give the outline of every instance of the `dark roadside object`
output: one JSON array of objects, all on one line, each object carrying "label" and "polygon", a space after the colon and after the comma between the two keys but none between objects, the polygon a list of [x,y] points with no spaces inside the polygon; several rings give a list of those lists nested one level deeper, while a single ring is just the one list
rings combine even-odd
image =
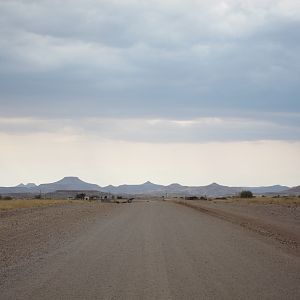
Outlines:
[{"label": "dark roadside object", "polygon": [[132,203],[132,200],[135,198],[131,198],[127,200],[127,203]]},{"label": "dark roadside object", "polygon": [[253,198],[253,193],[251,191],[245,190],[246,191],[242,191],[240,194],[240,197],[243,198]]}]

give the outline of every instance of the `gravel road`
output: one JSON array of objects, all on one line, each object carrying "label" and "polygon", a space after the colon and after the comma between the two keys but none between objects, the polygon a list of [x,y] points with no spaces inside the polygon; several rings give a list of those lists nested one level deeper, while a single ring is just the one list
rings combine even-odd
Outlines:
[{"label": "gravel road", "polygon": [[[32,245],[28,236],[23,240],[25,251],[13,251],[13,259],[7,254],[1,258],[0,271],[0,299],[220,299],[300,299],[300,257],[284,251],[274,243],[266,242],[263,237],[242,227],[200,212],[194,209],[169,202],[147,201],[128,204],[113,205],[109,208],[90,209],[92,217],[89,221],[87,208],[71,209],[76,210],[76,221],[71,227],[64,227],[58,218],[55,223],[61,226],[61,232],[69,231],[70,235],[60,234],[60,243],[54,243],[57,234],[47,227],[48,233],[47,242],[43,242],[42,236],[38,242],[32,237]],[[6,251],[12,246],[6,234],[7,241],[2,238],[1,242]],[[84,221],[77,216],[81,209],[85,209]],[[41,216],[45,212],[56,208],[48,208],[40,211]],[[61,208],[68,215],[68,206]],[[30,248],[40,248],[36,252]],[[47,251],[42,251],[43,247],[47,247]]]}]

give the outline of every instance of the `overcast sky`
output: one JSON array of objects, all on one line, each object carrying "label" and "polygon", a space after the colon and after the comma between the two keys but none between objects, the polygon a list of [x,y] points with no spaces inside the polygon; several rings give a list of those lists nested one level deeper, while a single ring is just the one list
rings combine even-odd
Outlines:
[{"label": "overcast sky", "polygon": [[39,183],[57,180],[64,176],[73,175],[100,184],[140,183],[148,180],[165,184],[176,182],[184,184],[202,185],[214,182],[230,185],[264,185],[281,183],[292,186],[300,184],[300,2],[296,0],[146,0],[29,0],[0,0],[0,186],[32,181]]}]

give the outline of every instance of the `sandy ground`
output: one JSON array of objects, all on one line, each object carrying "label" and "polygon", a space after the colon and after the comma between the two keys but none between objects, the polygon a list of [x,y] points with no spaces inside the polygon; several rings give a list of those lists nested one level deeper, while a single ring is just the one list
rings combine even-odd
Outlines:
[{"label": "sandy ground", "polygon": [[[291,246],[269,238],[238,223],[239,218],[232,222],[232,210],[228,205],[224,208],[218,207],[218,212],[223,211],[223,217],[214,213],[194,209],[166,201],[139,202],[128,204],[70,205],[12,211],[1,213],[0,229],[1,249],[0,272],[0,291],[1,299],[235,299],[300,299],[300,260],[296,252],[285,251]],[[235,206],[234,216],[241,216],[247,212],[247,217],[258,211],[255,207],[249,209],[242,206]],[[285,213],[278,213],[280,222],[284,223]],[[297,214],[291,222],[291,226],[297,226]],[[262,216],[266,213],[261,209]],[[227,213],[228,219],[224,217]]]},{"label": "sandy ground", "polygon": [[252,203],[246,203],[242,201],[235,202],[221,201],[208,201],[194,200],[180,201],[176,200],[174,201],[190,207],[195,208],[201,212],[217,217],[241,226],[280,243],[282,248],[292,252],[296,255],[300,256],[300,205],[284,205],[274,204]]},{"label": "sandy ground", "polygon": [[60,205],[48,207],[28,208],[0,211],[0,269],[5,268],[9,270],[18,263],[22,264],[27,261],[37,259],[39,256],[47,254],[80,235],[92,224],[100,217],[108,217],[117,205],[113,204],[95,203],[90,203],[86,203]]}]

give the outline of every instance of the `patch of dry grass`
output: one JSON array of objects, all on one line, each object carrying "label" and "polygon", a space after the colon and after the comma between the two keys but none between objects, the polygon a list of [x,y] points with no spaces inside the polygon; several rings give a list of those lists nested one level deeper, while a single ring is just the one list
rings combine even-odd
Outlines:
[{"label": "patch of dry grass", "polygon": [[281,197],[277,198],[267,197],[256,197],[254,198],[229,198],[226,200],[213,200],[214,203],[243,203],[252,204],[250,203],[259,204],[268,204],[287,205],[296,205],[296,206],[300,205],[300,198],[298,197]]},{"label": "patch of dry grass", "polygon": [[69,200],[53,200],[33,199],[17,199],[13,200],[0,200],[0,210],[5,210],[23,208],[30,208],[47,206],[51,206],[64,204],[81,203],[81,201],[75,200],[77,201]]}]

